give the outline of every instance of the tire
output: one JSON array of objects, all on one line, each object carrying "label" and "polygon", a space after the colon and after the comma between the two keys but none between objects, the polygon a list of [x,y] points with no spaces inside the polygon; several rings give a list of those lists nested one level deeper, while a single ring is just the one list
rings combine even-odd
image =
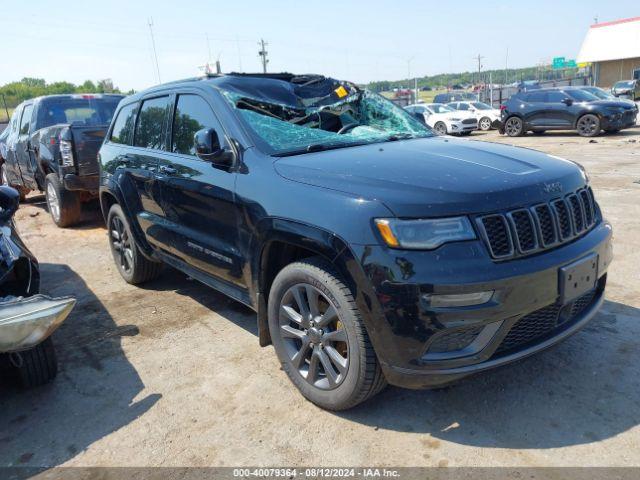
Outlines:
[{"label": "tire", "polygon": [[536,135],[539,135],[540,136],[546,133],[546,130],[535,130],[532,132]]},{"label": "tire", "polygon": [[440,121],[438,121],[433,127],[436,133],[440,135],[446,135],[447,133],[447,128],[445,123]]},{"label": "tire", "polygon": [[57,360],[53,343],[50,337],[29,350],[9,354],[11,367],[16,374],[18,382],[23,388],[31,388],[43,385],[53,380],[57,374]]},{"label": "tire", "polygon": [[479,130],[485,131],[489,131],[491,128],[492,122],[490,118],[488,117],[483,117],[478,121],[478,126]]},{"label": "tire", "polygon": [[54,222],[58,227],[65,228],[77,224],[81,218],[81,203],[79,194],[65,189],[61,184],[57,174],[51,173],[46,176],[45,183],[45,195],[49,212]]},{"label": "tire", "polygon": [[[306,399],[323,408],[336,411],[349,409],[374,396],[387,385],[352,293],[330,263],[319,257],[315,257],[291,264],[281,270],[275,278],[270,291],[268,305],[269,328],[273,345],[284,371]],[[302,312],[316,312],[307,315]],[[316,299],[310,303],[309,298]]]},{"label": "tire", "polygon": [[595,137],[600,133],[601,129],[601,125],[599,117],[593,114],[585,114],[577,120],[576,125],[576,129],[579,135],[585,137]]},{"label": "tire", "polygon": [[521,136],[525,134],[524,124],[522,120],[518,117],[510,117],[505,121],[504,128],[506,134],[511,137],[516,137]]},{"label": "tire", "polygon": [[140,284],[157,278],[161,272],[163,267],[162,263],[149,260],[140,252],[131,233],[130,225],[119,204],[114,204],[109,211],[107,219],[107,224],[109,243],[116,266],[120,274],[127,283],[135,285]]}]

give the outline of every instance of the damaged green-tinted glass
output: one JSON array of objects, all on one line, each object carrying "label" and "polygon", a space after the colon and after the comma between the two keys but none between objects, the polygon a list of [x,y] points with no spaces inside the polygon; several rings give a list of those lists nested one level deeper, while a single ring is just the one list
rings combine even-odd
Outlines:
[{"label": "damaged green-tinted glass", "polygon": [[295,106],[276,102],[269,98],[245,95],[239,92],[222,90],[223,94],[256,136],[267,145],[272,154],[300,153],[309,150],[326,147],[337,148],[346,146],[409,138],[421,138],[433,135],[430,129],[426,127],[389,101],[376,94],[353,87],[346,97],[328,104],[325,97],[313,103],[305,99],[297,99]]}]

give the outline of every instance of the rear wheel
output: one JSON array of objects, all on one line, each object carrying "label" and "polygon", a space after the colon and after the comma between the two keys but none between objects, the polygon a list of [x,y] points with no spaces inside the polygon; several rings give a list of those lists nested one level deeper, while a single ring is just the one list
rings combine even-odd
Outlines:
[{"label": "rear wheel", "polygon": [[276,277],[269,293],[269,328],[275,350],[284,370],[303,396],[321,407],[332,410],[342,410],[350,408],[368,399],[383,389],[386,383],[351,291],[327,261],[317,257],[288,265]]},{"label": "rear wheel", "polygon": [[79,194],[77,192],[66,190],[61,184],[57,174],[51,173],[46,176],[45,185],[45,192],[48,209],[51,216],[54,222],[57,226],[62,228],[71,226],[79,222],[81,217],[81,203]]},{"label": "rear wheel", "polygon": [[114,204],[109,211],[107,220],[108,236],[113,257],[119,272],[126,282],[132,284],[140,284],[151,280],[155,278],[161,273],[162,267],[162,263],[152,261],[146,258],[139,250],[131,233],[131,229],[128,221],[121,208],[118,204]]},{"label": "rear wheel", "polygon": [[9,353],[9,360],[12,367],[16,373],[20,385],[25,388],[31,388],[46,384],[55,378],[57,374],[57,360],[52,340],[50,337],[29,350],[18,352]]},{"label": "rear wheel", "polygon": [[487,131],[491,129],[491,125],[492,123],[490,118],[488,117],[482,117],[478,123],[479,127],[479,129],[483,131]]},{"label": "rear wheel", "polygon": [[601,129],[599,117],[595,115],[591,114],[586,114],[579,118],[576,125],[576,129],[579,135],[585,137],[593,137],[599,134]]},{"label": "rear wheel", "polygon": [[522,120],[518,117],[511,117],[506,120],[504,127],[505,132],[508,136],[513,137],[521,136],[525,134],[524,128],[524,124]]},{"label": "rear wheel", "polygon": [[440,121],[439,121],[433,127],[437,134],[438,133],[440,135],[446,135],[447,133],[447,128],[445,123]]}]

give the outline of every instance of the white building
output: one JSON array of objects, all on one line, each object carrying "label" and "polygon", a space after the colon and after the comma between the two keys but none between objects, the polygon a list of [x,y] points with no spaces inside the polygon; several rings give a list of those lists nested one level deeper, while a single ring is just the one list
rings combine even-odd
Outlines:
[{"label": "white building", "polygon": [[602,87],[611,87],[616,81],[634,78],[640,79],[640,17],[634,17],[615,21],[595,24],[590,27],[584,40],[577,58],[577,63],[584,63],[588,62],[593,64],[592,68],[595,84]]}]

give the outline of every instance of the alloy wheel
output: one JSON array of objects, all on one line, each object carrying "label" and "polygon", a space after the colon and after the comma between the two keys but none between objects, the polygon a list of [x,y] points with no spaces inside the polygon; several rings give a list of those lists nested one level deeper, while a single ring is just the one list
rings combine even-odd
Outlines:
[{"label": "alloy wheel", "polygon": [[60,204],[58,196],[55,188],[52,183],[48,183],[46,189],[46,199],[50,214],[51,214],[55,222],[60,222]]},{"label": "alloy wheel", "polygon": [[116,216],[112,218],[111,225],[109,229],[110,242],[115,253],[116,260],[120,268],[127,273],[131,272],[133,265],[133,254],[131,240],[122,220]]},{"label": "alloy wheel", "polygon": [[522,130],[522,124],[520,119],[513,117],[508,119],[505,125],[505,129],[506,133],[510,136],[516,136],[521,134]]},{"label": "alloy wheel", "polygon": [[447,133],[446,125],[444,123],[440,122],[438,122],[434,127],[435,131],[439,134],[442,135],[446,135]]},{"label": "alloy wheel", "polygon": [[481,119],[480,124],[480,126],[481,130],[486,131],[490,129],[491,127],[491,123],[490,119],[486,118]]},{"label": "alloy wheel", "polygon": [[585,136],[592,136],[599,131],[599,126],[597,118],[592,115],[586,115],[579,119],[577,126],[577,129],[580,135]]},{"label": "alloy wheel", "polygon": [[345,379],[349,366],[349,355],[346,331],[335,308],[324,293],[312,285],[300,283],[290,287],[283,296],[279,308],[279,333],[282,339],[288,361],[295,370],[310,384],[322,390],[331,390],[337,388]]}]

